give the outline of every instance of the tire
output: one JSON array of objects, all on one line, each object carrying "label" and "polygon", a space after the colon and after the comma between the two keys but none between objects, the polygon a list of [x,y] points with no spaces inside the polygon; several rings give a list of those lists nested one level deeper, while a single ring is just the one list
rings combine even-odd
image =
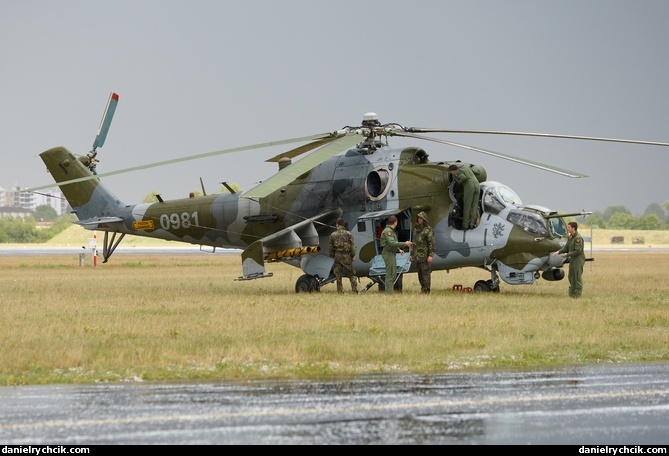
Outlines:
[{"label": "tire", "polygon": [[305,274],[298,278],[297,282],[296,280],[295,291],[298,293],[310,292],[313,291],[313,285],[312,280],[313,278],[309,275]]},{"label": "tire", "polygon": [[489,292],[490,288],[487,282],[483,280],[480,280],[475,283],[474,287],[474,291],[477,292]]},{"label": "tire", "polygon": [[310,287],[309,292],[320,292],[320,283],[318,279],[314,276],[309,276],[310,278]]},{"label": "tire", "polygon": [[[403,273],[397,279],[392,290],[401,292],[403,287],[402,278]],[[379,292],[385,292],[385,284],[382,280],[378,280],[378,288]]]}]

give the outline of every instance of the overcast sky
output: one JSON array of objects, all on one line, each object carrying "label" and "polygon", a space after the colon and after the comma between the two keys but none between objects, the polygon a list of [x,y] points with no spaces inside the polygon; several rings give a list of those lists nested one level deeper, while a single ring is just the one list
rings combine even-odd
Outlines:
[{"label": "overcast sky", "polygon": [[[57,145],[83,155],[91,149],[110,91],[121,96],[107,139],[98,156],[100,173],[182,156],[332,131],[347,125],[359,125],[365,112],[376,111],[381,122],[433,128],[521,131],[669,142],[669,0],[483,1],[407,0],[290,0],[204,1],[142,0],[86,1],[4,0],[0,9],[0,146],[4,163],[0,168],[0,187],[29,187],[52,183],[38,154]],[[439,134],[443,138],[588,174],[586,179],[572,179],[470,151],[419,140],[434,161],[459,159],[486,167],[489,179],[510,185],[526,202],[562,211],[599,210],[621,204],[640,216],[649,204],[669,201],[669,147],[647,146],[565,140]],[[124,203],[136,203],[153,190],[170,200],[200,189],[200,177],[209,193],[217,192],[223,180],[248,188],[274,174],[277,165],[264,160],[294,145],[207,158],[102,179]],[[391,145],[416,144],[412,141],[391,139]]]}]

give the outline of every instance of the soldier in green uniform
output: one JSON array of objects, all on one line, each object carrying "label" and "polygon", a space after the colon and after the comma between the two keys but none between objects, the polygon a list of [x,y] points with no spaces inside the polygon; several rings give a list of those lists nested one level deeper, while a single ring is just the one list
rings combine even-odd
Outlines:
[{"label": "soldier in green uniform", "polygon": [[464,194],[463,199],[462,216],[463,214],[462,227],[463,230],[472,229],[477,226],[478,214],[478,203],[480,195],[480,187],[479,182],[471,168],[467,165],[460,167],[454,164],[449,166],[449,170],[455,182],[462,186]]},{"label": "soldier in green uniform", "polygon": [[395,231],[398,221],[397,216],[391,215],[388,219],[385,227],[380,236],[380,246],[383,248],[382,255],[385,265],[386,272],[385,281],[385,291],[388,295],[393,293],[394,286],[397,275],[396,253],[404,253],[404,248],[412,245],[411,241],[399,242]]},{"label": "soldier in green uniform", "polygon": [[569,237],[567,244],[561,249],[553,254],[555,256],[559,254],[569,259],[569,270],[568,277],[570,285],[569,288],[569,296],[575,298],[580,298],[582,294],[582,274],[585,261],[584,248],[584,241],[582,237],[578,232],[578,226],[577,222],[568,222],[567,229]]},{"label": "soldier in green uniform", "polygon": [[355,258],[356,253],[353,236],[346,228],[345,219],[339,218],[336,223],[336,231],[330,235],[329,248],[329,256],[334,258],[334,271],[338,293],[343,293],[342,277],[347,277],[350,279],[351,287],[354,294],[358,294],[357,285],[357,276],[352,264]]},{"label": "soldier in green uniform", "polygon": [[410,260],[416,262],[418,278],[421,286],[421,293],[430,294],[431,282],[431,265],[435,251],[435,242],[433,230],[429,224],[426,213],[422,210],[417,216],[417,223],[414,229],[413,239],[414,239],[411,249],[411,253]]}]

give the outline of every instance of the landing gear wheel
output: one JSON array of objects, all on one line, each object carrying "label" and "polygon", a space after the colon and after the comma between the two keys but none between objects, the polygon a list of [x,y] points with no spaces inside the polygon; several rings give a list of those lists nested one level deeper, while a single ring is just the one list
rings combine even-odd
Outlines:
[{"label": "landing gear wheel", "polygon": [[493,284],[493,281],[491,280],[487,280],[486,283],[488,287],[489,290],[496,293],[499,293],[500,289],[499,285],[498,283],[495,287]]},{"label": "landing gear wheel", "polygon": [[320,292],[320,283],[317,277],[315,276],[310,276],[310,292]]},{"label": "landing gear wheel", "polygon": [[320,291],[320,286],[319,288],[318,280],[313,276],[306,274],[298,278],[295,287],[295,291],[298,293],[308,292],[310,293],[314,291]]},{"label": "landing gear wheel", "polygon": [[474,287],[474,291],[477,292],[487,292],[491,291],[491,289],[487,281],[481,280],[480,280],[475,283]]},{"label": "landing gear wheel", "polygon": [[[396,280],[394,284],[393,289],[395,291],[401,292],[403,288],[403,284],[402,279],[403,275],[399,275]],[[379,279],[378,284],[379,292],[385,292],[385,288],[386,286],[383,280]]]}]

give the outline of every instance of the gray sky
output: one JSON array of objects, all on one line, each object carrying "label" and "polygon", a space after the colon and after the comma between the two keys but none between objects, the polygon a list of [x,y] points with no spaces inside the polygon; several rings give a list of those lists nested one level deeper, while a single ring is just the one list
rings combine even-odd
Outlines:
[{"label": "gray sky", "polygon": [[[490,1],[306,0],[191,1],[157,0],[74,1],[5,0],[0,8],[0,146],[4,163],[0,170],[0,186],[37,186],[52,182],[37,154],[56,145],[82,155],[91,149],[110,91],[121,96],[106,143],[98,154],[100,173],[193,154],[332,131],[347,125],[360,125],[364,112],[376,111],[381,122],[435,128],[521,131],[669,142],[669,2],[665,0]],[[457,159],[485,166],[489,179],[509,184],[526,202],[562,211],[602,210],[611,205],[623,205],[639,216],[649,204],[669,201],[669,147],[645,146],[565,140],[459,135],[434,136],[581,172],[591,177],[572,179],[469,151],[419,140],[434,161]],[[203,159],[102,179],[124,203],[136,203],[153,190],[168,200],[199,190],[201,177],[209,194],[218,191],[223,180],[248,188],[273,174],[277,165],[263,161],[293,145]],[[391,139],[391,145],[416,144],[412,141]]]}]

